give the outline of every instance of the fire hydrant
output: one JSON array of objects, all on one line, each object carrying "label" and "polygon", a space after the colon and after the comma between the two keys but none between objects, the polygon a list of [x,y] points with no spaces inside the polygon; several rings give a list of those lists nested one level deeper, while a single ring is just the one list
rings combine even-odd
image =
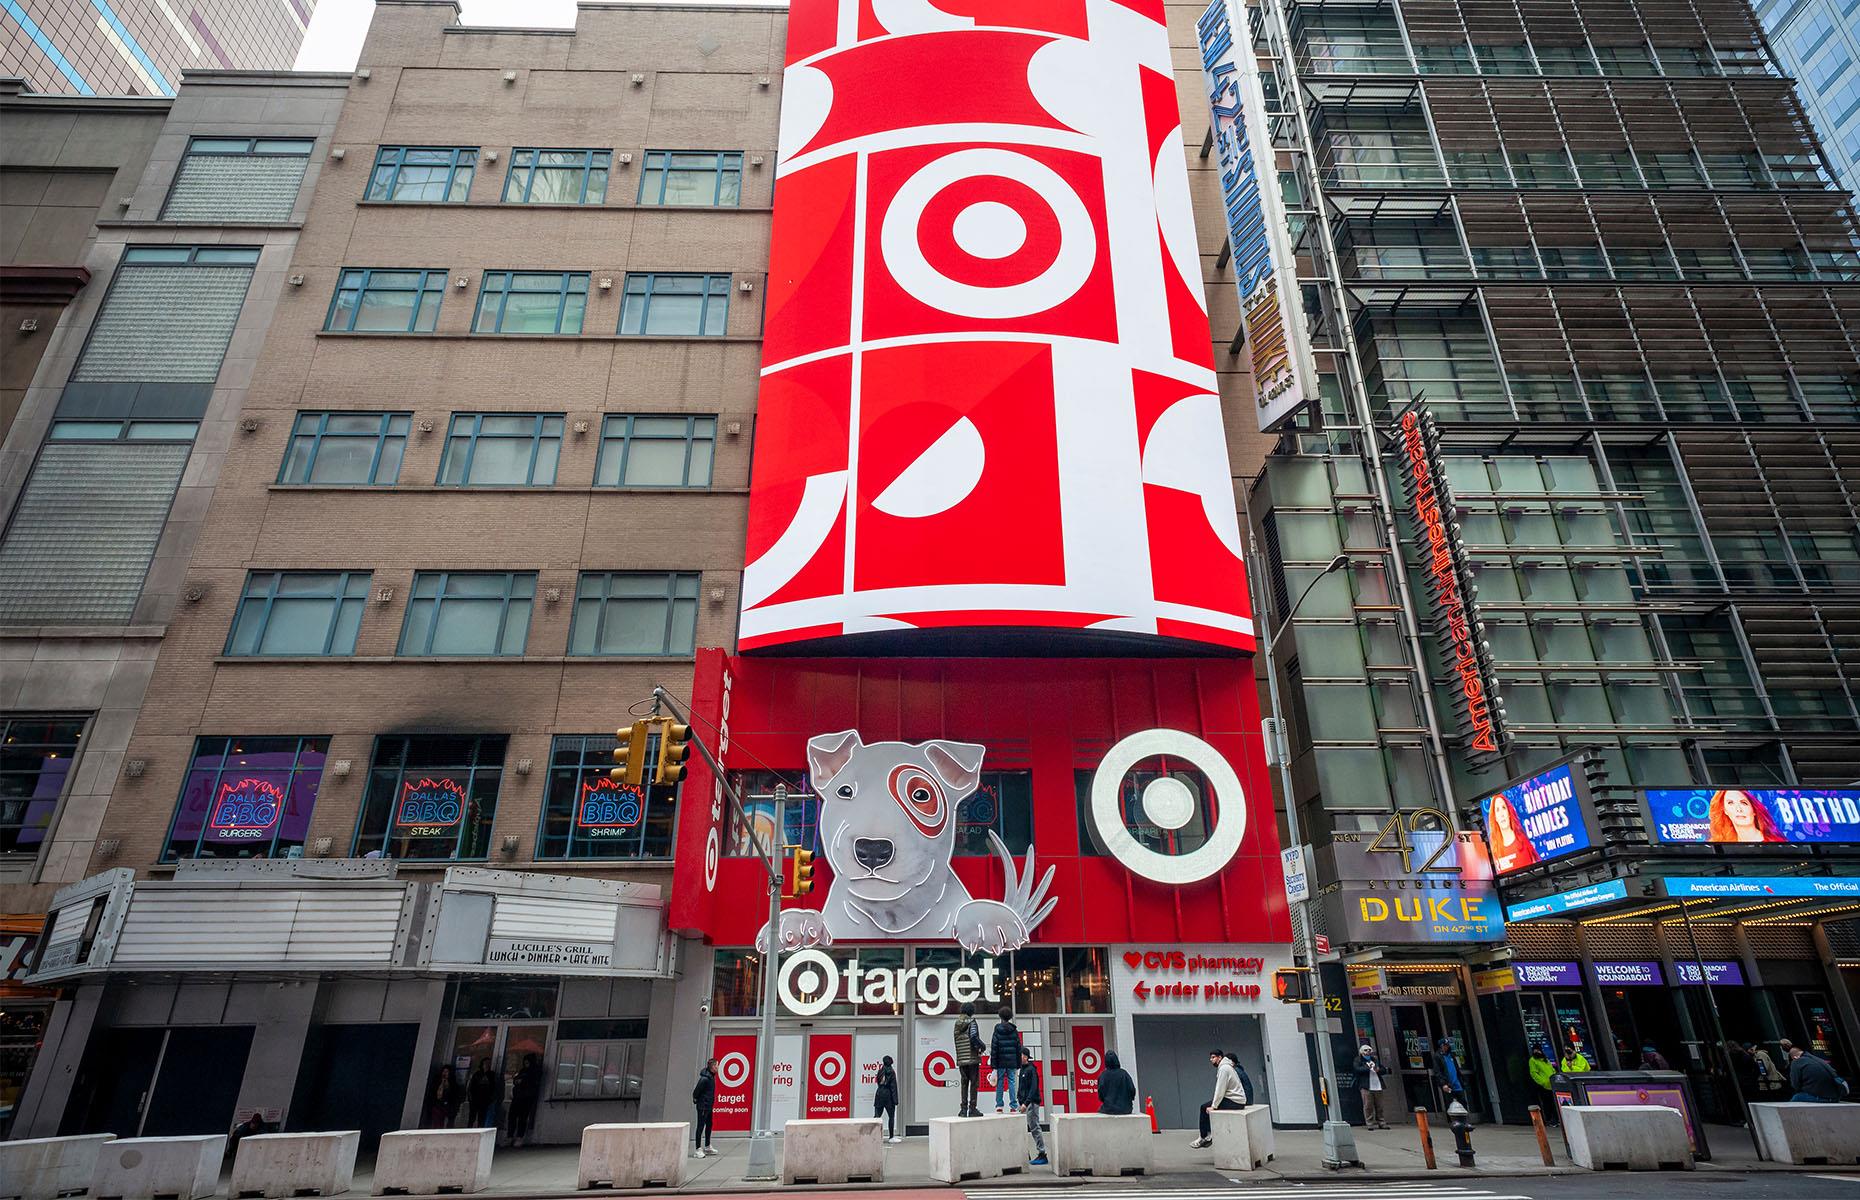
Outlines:
[{"label": "fire hydrant", "polygon": [[1474,1149],[1471,1138],[1472,1126],[1468,1118],[1468,1110],[1456,1099],[1448,1106],[1447,1114],[1450,1118],[1450,1128],[1454,1139],[1455,1149],[1461,1167],[1470,1169],[1475,1167]]}]

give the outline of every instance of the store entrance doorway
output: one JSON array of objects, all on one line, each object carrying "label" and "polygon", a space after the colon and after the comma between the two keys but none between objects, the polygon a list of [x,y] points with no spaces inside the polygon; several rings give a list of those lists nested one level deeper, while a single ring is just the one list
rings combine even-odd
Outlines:
[{"label": "store entrance doorway", "polygon": [[1247,1097],[1252,1103],[1271,1103],[1261,1020],[1256,1014],[1230,1017],[1186,1016],[1133,1016],[1136,1063],[1122,1063],[1136,1078],[1139,1108],[1153,1098],[1158,1124],[1167,1129],[1197,1129],[1200,1106],[1207,1103],[1213,1092],[1214,1070],[1209,1061],[1209,1051],[1218,1047],[1235,1056],[1260,1094]]},{"label": "store entrance doorway", "polygon": [[1452,1046],[1460,1077],[1460,1093],[1467,1110],[1476,1114],[1485,1110],[1480,1072],[1468,1028],[1465,1007],[1454,1002],[1396,1003],[1389,1007],[1399,1054],[1395,1064],[1408,1108],[1425,1107],[1434,1112],[1444,1112],[1451,1100],[1442,1087],[1446,1077],[1436,1048],[1443,1039]]},{"label": "store entrance doorway", "polygon": [[255,1029],[250,1026],[131,1028],[104,1029],[93,1039],[82,1061],[61,1126],[61,1134],[112,1132],[120,1137],[205,1135],[228,1132],[232,1125],[239,1090],[243,1081]]},{"label": "store entrance doorway", "polygon": [[[549,1061],[551,1022],[514,1019],[508,1020],[457,1022],[454,1027],[449,1060],[459,1083],[467,1084],[480,1065],[487,1063],[499,1080],[493,1110],[485,1116],[486,1124],[502,1128],[506,1123],[516,1077],[530,1055],[547,1071]],[[470,1121],[470,1114],[461,1107],[459,1120]]]}]

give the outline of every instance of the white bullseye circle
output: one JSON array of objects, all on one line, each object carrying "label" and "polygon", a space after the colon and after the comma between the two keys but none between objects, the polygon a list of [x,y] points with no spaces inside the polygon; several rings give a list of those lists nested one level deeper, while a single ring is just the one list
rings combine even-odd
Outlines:
[{"label": "white bullseye circle", "polygon": [[816,1060],[815,1069],[817,1081],[825,1086],[834,1086],[844,1077],[846,1066],[844,1058],[836,1052],[829,1052]]},{"label": "white bullseye circle", "polygon": [[1080,1050],[1078,1054],[1078,1068],[1081,1074],[1089,1075],[1097,1073],[1102,1065],[1098,1052],[1093,1048],[1087,1047]]},{"label": "white bullseye circle", "polygon": [[750,1072],[750,1065],[746,1055],[740,1052],[733,1052],[724,1056],[718,1063],[717,1074],[719,1081],[732,1088],[738,1087],[748,1079]]},{"label": "white bullseye circle", "polygon": [[798,991],[803,995],[811,995],[818,991],[821,983],[821,979],[817,971],[809,967],[799,972],[796,981]]},{"label": "white bullseye circle", "polygon": [[[784,957],[777,972],[777,985],[782,1004],[791,1014],[802,1017],[818,1015],[833,1004],[840,989],[837,985],[838,965],[823,951],[808,946]],[[834,980],[834,986],[827,986],[827,980]]]},{"label": "white bullseye circle", "polygon": [[[1208,878],[1225,868],[1241,846],[1247,822],[1246,797],[1238,776],[1226,759],[1206,741],[1178,729],[1151,729],[1129,735],[1112,746],[1093,776],[1089,814],[1093,832],[1102,848],[1136,874],[1157,883],[1180,886]],[[1121,780],[1139,761],[1163,755],[1180,758],[1198,768],[1206,776],[1218,805],[1218,817],[1203,846],[1182,855],[1161,854],[1141,844],[1124,824],[1120,801]],[[1148,818],[1148,788],[1143,801]]]},{"label": "white bullseye circle", "polygon": [[1162,829],[1173,830],[1182,828],[1193,818],[1196,806],[1194,794],[1184,782],[1171,776],[1161,776],[1148,783],[1143,790],[1141,802],[1144,815],[1149,822]]},{"label": "white bullseye circle", "polygon": [[[953,315],[986,319],[1009,319],[1046,311],[1072,297],[1090,276],[1098,246],[1091,216],[1074,189],[1055,170],[1019,152],[979,147],[955,152],[928,163],[900,187],[887,209],[881,228],[881,250],[887,266],[896,282],[919,301]],[[998,177],[1017,181],[1036,193],[1051,209],[1059,225],[1060,245],[1053,262],[1040,274],[1023,282],[995,287],[972,285],[952,279],[928,263],[920,242],[920,223],[928,204],[950,184],[977,177]],[[986,208],[978,218],[967,223],[974,238],[978,222],[984,227],[994,225]],[[984,201],[968,206],[958,218],[987,204],[1005,209],[1009,206]],[[983,233],[984,245],[998,235]],[[1021,237],[1025,238],[1025,221],[1021,220]]]},{"label": "white bullseye circle", "polygon": [[957,245],[965,252],[978,258],[991,259],[1005,258],[1019,250],[1025,243],[1027,230],[1025,220],[1007,205],[992,201],[982,201],[964,208],[953,221],[952,234]]}]

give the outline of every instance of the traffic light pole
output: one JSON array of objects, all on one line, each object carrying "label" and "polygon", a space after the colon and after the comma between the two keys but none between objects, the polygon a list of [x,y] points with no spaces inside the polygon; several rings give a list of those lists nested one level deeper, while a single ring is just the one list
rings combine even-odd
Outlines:
[{"label": "traffic light pole", "polygon": [[779,858],[784,825],[786,785],[776,784],[773,807],[774,823],[769,850],[769,888],[768,945],[762,959],[763,993],[761,1011],[760,1048],[754,1103],[756,1129],[752,1132],[745,1181],[771,1181],[779,1177],[775,1159],[772,1078],[777,1007],[779,1003],[778,954],[782,891],[782,873]]}]

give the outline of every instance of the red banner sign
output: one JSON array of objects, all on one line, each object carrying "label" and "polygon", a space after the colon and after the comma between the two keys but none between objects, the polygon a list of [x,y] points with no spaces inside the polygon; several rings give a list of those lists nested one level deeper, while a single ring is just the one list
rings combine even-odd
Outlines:
[{"label": "red banner sign", "polygon": [[1073,1088],[1076,1094],[1075,1113],[1092,1113],[1098,1111],[1099,1081],[1104,1068],[1105,1032],[1102,1025],[1073,1025],[1070,1032],[1072,1046],[1073,1076]]},{"label": "red banner sign", "polygon": [[805,1117],[810,1119],[851,1117],[852,1075],[852,1034],[814,1034],[808,1038],[805,1102]]},{"label": "red banner sign", "polygon": [[714,1037],[712,1055],[716,1061],[713,1129],[717,1132],[747,1132],[751,1130],[755,1067],[758,1037],[752,1034],[719,1034]]}]

